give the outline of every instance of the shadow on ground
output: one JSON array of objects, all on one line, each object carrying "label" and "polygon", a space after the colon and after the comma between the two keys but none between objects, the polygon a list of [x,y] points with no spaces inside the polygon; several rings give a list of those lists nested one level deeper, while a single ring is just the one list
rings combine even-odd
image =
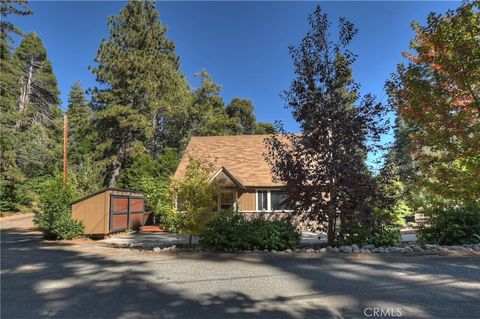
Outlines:
[{"label": "shadow on ground", "polygon": [[[170,255],[124,251],[120,254],[106,248],[104,252],[78,249],[73,244],[46,242],[30,234],[31,241],[15,242],[16,239],[24,239],[30,233],[18,228],[2,229],[1,275],[1,318],[8,318],[255,318],[366,318],[364,308],[401,309],[402,318],[473,318],[480,312],[480,257],[387,257],[378,255],[359,258],[340,256],[309,257],[305,256],[270,255],[248,256],[232,254],[218,255],[196,254]],[[184,267],[186,276],[178,275],[178,267]]]}]

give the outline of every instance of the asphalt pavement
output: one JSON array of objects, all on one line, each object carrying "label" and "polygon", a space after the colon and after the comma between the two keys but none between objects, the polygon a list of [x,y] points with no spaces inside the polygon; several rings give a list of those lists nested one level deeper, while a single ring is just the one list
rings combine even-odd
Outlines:
[{"label": "asphalt pavement", "polygon": [[51,242],[42,240],[40,234],[32,229],[31,216],[20,220],[1,220],[1,318],[183,318],[450,318],[480,318],[480,256],[405,256],[382,254],[359,255],[279,254],[265,254],[245,255],[240,254],[158,253],[106,247],[96,242]]}]

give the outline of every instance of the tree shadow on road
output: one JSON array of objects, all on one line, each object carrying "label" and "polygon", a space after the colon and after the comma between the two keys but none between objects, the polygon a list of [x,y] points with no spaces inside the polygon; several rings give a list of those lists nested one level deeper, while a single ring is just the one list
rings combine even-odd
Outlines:
[{"label": "tree shadow on road", "polygon": [[157,262],[142,260],[142,254],[132,252],[131,261],[108,253],[109,249],[105,248],[104,254],[93,251],[77,250],[74,245],[64,242],[53,242],[43,241],[38,238],[27,242],[12,243],[14,239],[23,238],[23,229],[2,229],[1,272],[1,318],[159,318],[255,318],[259,316],[267,318],[287,318],[292,317],[290,313],[282,309],[273,309],[268,307],[256,308],[257,302],[246,294],[239,292],[220,295],[202,294],[200,298],[190,295],[188,291],[168,282],[168,277],[163,284],[151,267],[166,267],[172,264],[168,260]]},{"label": "tree shadow on road", "polygon": [[403,318],[472,318],[477,316],[480,311],[480,256],[407,256],[374,254],[366,256],[360,255],[327,254],[323,255],[291,255],[259,254],[254,257],[236,254],[189,255],[184,258],[197,259],[206,259],[221,263],[239,262],[256,265],[261,264],[277,269],[296,278],[317,294],[308,297],[311,306],[300,310],[303,315],[326,312],[329,318],[367,318],[371,311],[363,312],[368,308],[392,309],[390,313],[383,317],[395,317],[395,309],[400,309]]},{"label": "tree shadow on road", "polygon": [[[479,313],[480,258],[390,257],[379,255],[360,258],[334,255],[289,255],[195,254],[191,253],[168,255],[93,247],[90,249],[66,242],[48,242],[17,229],[2,229],[1,272],[1,318],[231,318],[364,318],[364,309],[369,307],[402,308],[403,317],[448,318],[466,318]],[[184,279],[169,278],[169,272],[179,265],[191,265]],[[211,276],[203,276],[201,269],[213,266],[219,267],[222,272]],[[255,292],[259,285],[271,289],[268,296],[260,296]],[[203,291],[206,284],[223,288]],[[14,242],[26,238],[33,239],[26,242]],[[235,275],[225,276],[233,268]],[[164,267],[159,273],[156,267]],[[243,281],[244,287],[237,286]]]}]

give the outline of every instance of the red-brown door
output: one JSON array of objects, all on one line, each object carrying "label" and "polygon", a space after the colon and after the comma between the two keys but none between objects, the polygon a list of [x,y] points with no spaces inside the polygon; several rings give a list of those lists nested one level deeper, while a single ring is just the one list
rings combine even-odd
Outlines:
[{"label": "red-brown door", "polygon": [[144,197],[121,195],[111,195],[110,216],[110,231],[112,232],[125,230],[129,228],[138,228],[144,224]]}]

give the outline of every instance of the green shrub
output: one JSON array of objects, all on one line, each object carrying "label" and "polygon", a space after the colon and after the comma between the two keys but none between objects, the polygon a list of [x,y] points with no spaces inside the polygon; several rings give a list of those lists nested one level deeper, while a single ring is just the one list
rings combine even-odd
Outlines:
[{"label": "green shrub", "polygon": [[442,207],[438,207],[425,212],[425,215],[429,217],[427,224],[420,226],[418,230],[418,234],[421,241],[425,243],[435,243],[445,245],[473,243],[480,242],[480,204],[470,202],[464,205],[446,205]]},{"label": "green shrub", "polygon": [[202,247],[218,251],[227,251],[252,250],[256,249],[261,250],[280,250],[293,249],[299,245],[301,237],[301,232],[294,226],[284,221],[269,221],[259,218],[251,220],[247,220],[240,214],[229,211],[221,214],[206,227],[200,234],[200,243]]},{"label": "green shrub", "polygon": [[40,195],[40,211],[35,212],[34,222],[40,229],[43,233],[45,238],[54,240],[71,239],[82,235],[84,228],[83,223],[77,221],[72,218],[70,204],[78,196],[74,186],[70,184],[64,187],[63,183],[61,178],[53,178],[46,181],[43,186]]},{"label": "green shrub", "polygon": [[374,210],[368,218],[362,219],[356,218],[346,226],[347,232],[344,237],[343,244],[349,245],[356,244],[360,246],[368,244],[372,244],[378,247],[384,246],[384,247],[397,245],[400,241],[401,237],[400,230],[401,224],[398,219],[395,211],[389,210]]}]

